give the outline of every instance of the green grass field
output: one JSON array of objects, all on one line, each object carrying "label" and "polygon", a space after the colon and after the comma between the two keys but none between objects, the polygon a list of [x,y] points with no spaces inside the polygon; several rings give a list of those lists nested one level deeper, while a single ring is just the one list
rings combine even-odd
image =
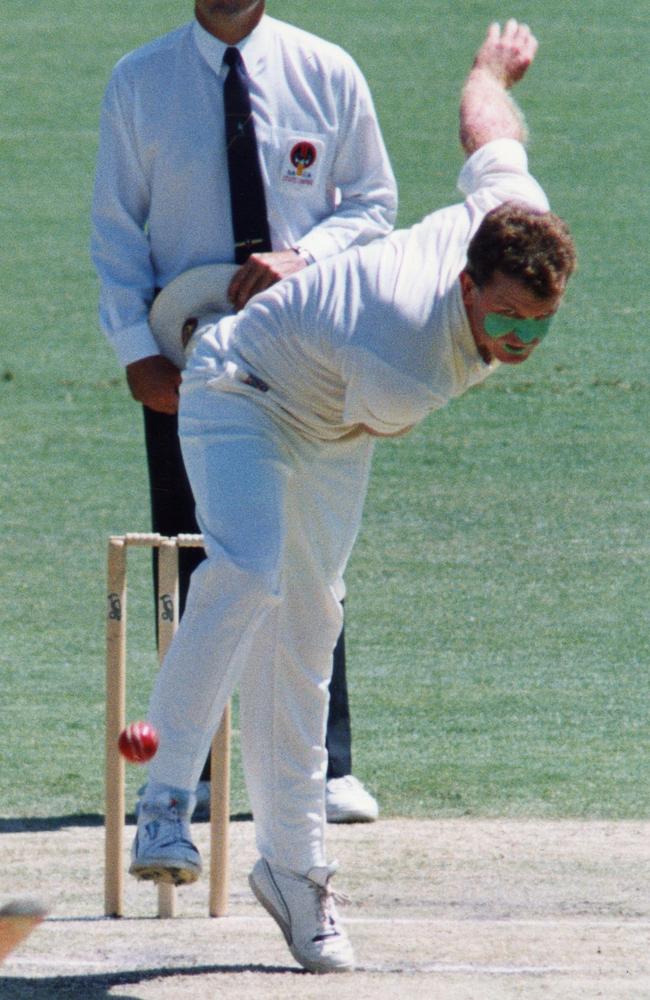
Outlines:
[{"label": "green grass field", "polygon": [[[378,793],[384,814],[641,817],[650,816],[649,753],[648,386],[647,176],[642,138],[647,132],[647,96],[641,84],[650,33],[645,0],[630,0],[623,14],[602,0],[582,4],[417,0],[319,4],[269,0],[269,11],[346,45],[370,80],[401,189],[400,226],[452,200],[461,157],[456,136],[458,93],[472,56],[490,19],[529,19],[541,41],[537,62],[517,92],[531,127],[530,155],[534,171],[575,232],[581,263],[553,335],[525,367],[500,374],[400,440],[378,447],[364,527],[348,573],[348,645],[356,772]],[[59,817],[102,812],[104,551],[108,533],[148,529],[148,511],[140,417],[96,322],[96,284],[88,256],[89,212],[100,98],[112,65],[122,53],[190,17],[191,3],[115,1],[111,4],[4,0],[0,189],[3,229],[0,298],[0,430],[2,473],[0,817]],[[148,561],[143,552],[133,559],[129,716],[143,715],[155,663]],[[248,809],[238,766],[232,808]],[[131,790],[142,775],[131,768]]]}]

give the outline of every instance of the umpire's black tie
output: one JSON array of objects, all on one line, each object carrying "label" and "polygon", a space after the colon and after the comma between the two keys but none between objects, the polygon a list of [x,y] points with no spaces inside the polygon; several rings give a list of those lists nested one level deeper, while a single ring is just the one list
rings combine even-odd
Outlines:
[{"label": "umpire's black tie", "polygon": [[224,85],[224,103],[227,151],[236,264],[244,263],[251,253],[270,251],[271,245],[264,192],[248,86],[248,76],[241,56],[237,47],[228,47],[224,55],[224,63],[230,67]]}]

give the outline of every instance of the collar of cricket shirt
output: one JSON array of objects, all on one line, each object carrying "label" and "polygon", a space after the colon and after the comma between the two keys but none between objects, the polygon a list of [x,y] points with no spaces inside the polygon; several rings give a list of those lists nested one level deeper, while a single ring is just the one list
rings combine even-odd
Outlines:
[{"label": "collar of cricket shirt", "polygon": [[[267,57],[270,46],[270,34],[272,30],[269,17],[265,14],[252,32],[238,43],[237,47],[240,52],[249,76],[254,76]],[[194,39],[199,52],[205,61],[216,74],[225,76],[227,69],[223,64],[224,53],[230,46],[208,32],[195,20],[193,24]]]}]

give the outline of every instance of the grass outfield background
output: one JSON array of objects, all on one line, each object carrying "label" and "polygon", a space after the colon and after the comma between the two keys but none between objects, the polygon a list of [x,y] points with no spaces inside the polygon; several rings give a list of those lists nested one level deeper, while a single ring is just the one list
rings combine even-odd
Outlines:
[{"label": "grass outfield background", "polygon": [[[649,35],[646,0],[630,0],[623,15],[602,0],[580,4],[418,0],[315,4],[302,0],[269,0],[269,11],[344,44],[359,61],[371,84],[400,187],[400,226],[456,198],[455,179],[462,160],[456,137],[459,88],[488,21],[512,15],[531,22],[541,42],[538,60],[516,93],[531,125],[531,163],[557,211],[569,220],[579,246],[580,266],[553,334],[527,365],[503,373],[428,420],[406,439],[379,445],[364,525],[348,574],[348,634],[355,770],[378,793],[384,814],[642,817],[650,815],[648,702],[648,387],[647,176],[640,138],[647,130],[647,97],[641,82]],[[147,497],[140,416],[96,324],[96,285],[87,250],[99,103],[112,65],[123,52],[175,26],[192,11],[190,2],[85,3],[4,0],[0,132],[0,202],[3,226],[0,293],[1,629],[0,817],[72,816],[103,812],[103,639],[105,543],[109,533],[148,527]],[[144,714],[154,664],[148,558],[137,552],[132,561],[129,717]],[[244,811],[248,804],[237,765],[232,808]],[[128,781],[133,790],[142,774],[131,768]]]}]

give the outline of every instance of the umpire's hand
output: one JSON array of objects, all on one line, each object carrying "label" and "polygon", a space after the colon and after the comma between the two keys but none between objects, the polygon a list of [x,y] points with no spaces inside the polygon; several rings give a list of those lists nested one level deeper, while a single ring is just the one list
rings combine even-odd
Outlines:
[{"label": "umpire's hand", "polygon": [[134,399],[155,411],[171,415],[177,413],[179,398],[179,388],[181,381],[181,371],[170,361],[161,355],[151,355],[126,366],[126,377],[129,388]]},{"label": "umpire's hand", "polygon": [[307,266],[306,260],[292,249],[264,253],[252,254],[233,276],[228,289],[228,297],[237,311],[243,308],[251,297],[286,277]]}]

